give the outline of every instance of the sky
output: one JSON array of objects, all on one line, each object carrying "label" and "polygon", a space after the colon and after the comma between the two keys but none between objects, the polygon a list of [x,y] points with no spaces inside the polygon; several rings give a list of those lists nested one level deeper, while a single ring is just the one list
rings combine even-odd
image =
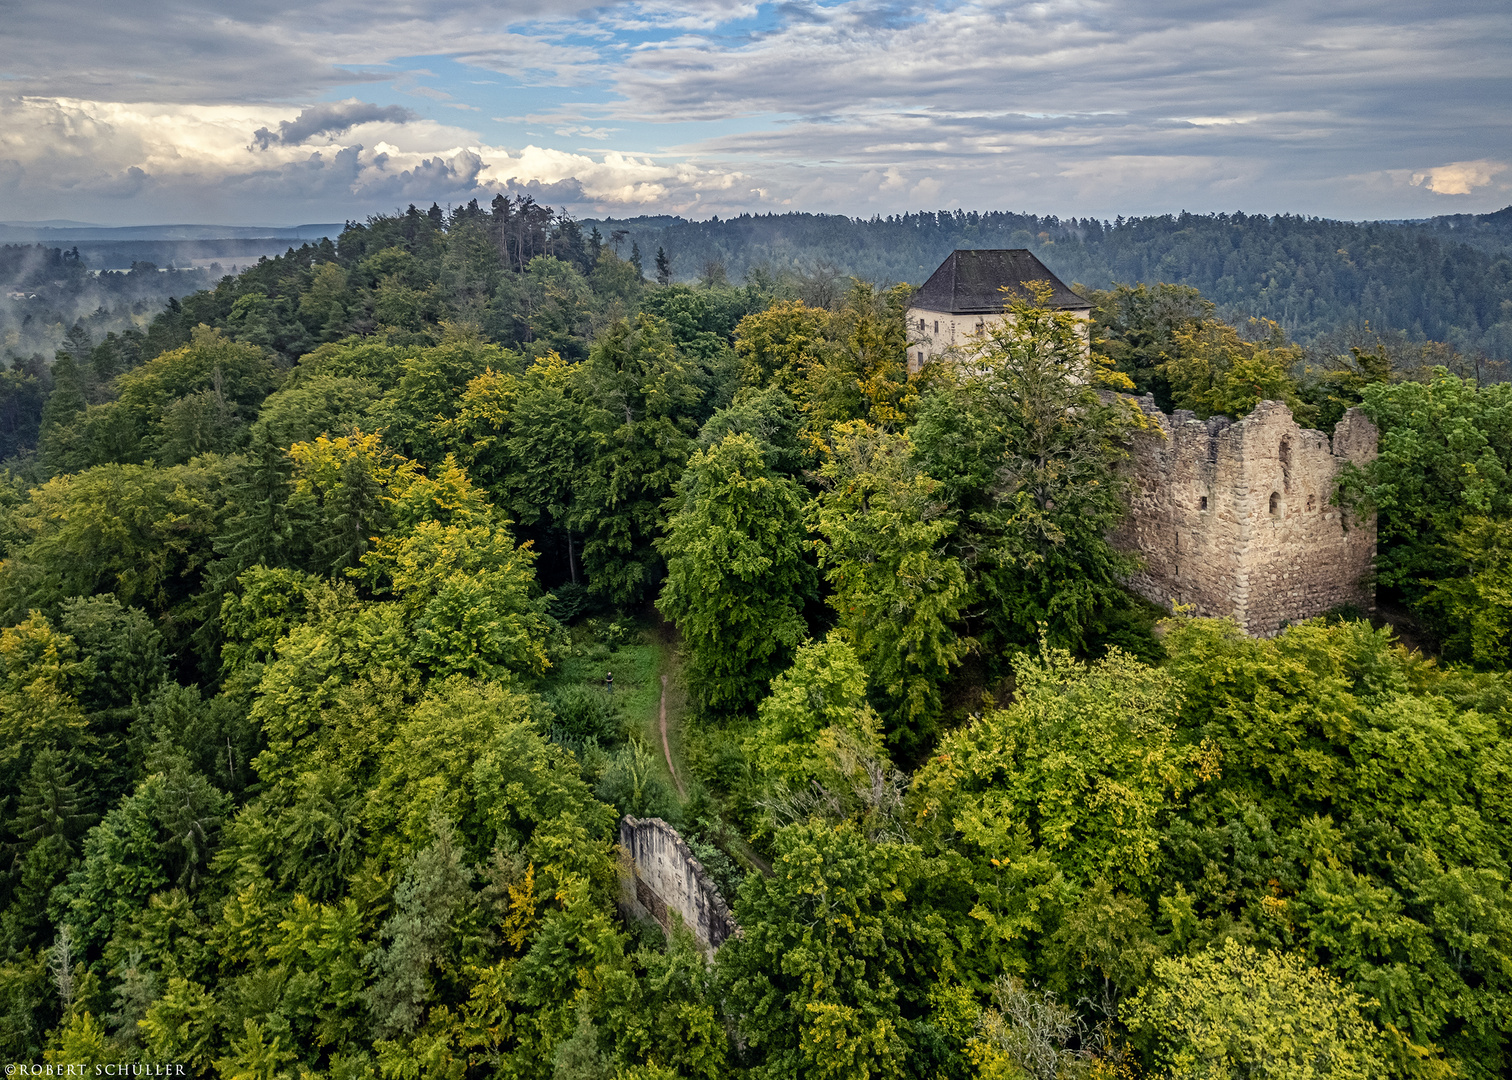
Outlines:
[{"label": "sky", "polygon": [[285,225],[355,219],[434,201],[446,206],[522,192],[581,216],[676,214],[691,218],[800,210],[861,216],[958,207],[1106,218],[1172,212],[1299,213],[1358,220],[1491,211],[1512,204],[1512,11],[1507,0],[1335,0],[970,2],[663,0],[615,4],[527,0],[4,0],[0,45],[0,220]]}]

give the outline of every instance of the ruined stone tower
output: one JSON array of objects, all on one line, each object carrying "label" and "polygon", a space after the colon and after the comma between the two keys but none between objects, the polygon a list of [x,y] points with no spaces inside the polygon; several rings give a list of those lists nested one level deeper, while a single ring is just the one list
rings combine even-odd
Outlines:
[{"label": "ruined stone tower", "polygon": [[1129,516],[1113,538],[1120,547],[1137,555],[1144,566],[1129,583],[1133,590],[1154,603],[1192,605],[1199,616],[1232,617],[1249,635],[1272,636],[1286,623],[1313,617],[1344,605],[1374,610],[1372,575],[1376,541],[1375,516],[1348,519],[1332,501],[1339,472],[1348,461],[1362,466],[1377,454],[1377,429],[1358,409],[1350,409],[1338,425],[1331,442],[1322,432],[1300,428],[1284,403],[1265,401],[1238,423],[1217,416],[1203,422],[1186,410],[1165,416],[1148,396],[1139,402],[1151,425],[1131,449],[1134,482]]}]

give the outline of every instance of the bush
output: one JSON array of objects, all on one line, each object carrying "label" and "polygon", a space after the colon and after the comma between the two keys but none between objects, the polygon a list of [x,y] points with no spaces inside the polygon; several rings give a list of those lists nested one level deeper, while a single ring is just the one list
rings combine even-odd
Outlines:
[{"label": "bush", "polygon": [[551,696],[551,704],[555,717],[550,733],[554,740],[579,749],[592,739],[604,746],[615,746],[623,740],[622,724],[618,711],[603,690],[578,685],[562,687]]},{"label": "bush", "polygon": [[670,783],[659,772],[654,753],[638,741],[629,743],[613,756],[595,792],[598,798],[613,805],[621,815],[640,818],[659,817],[675,826],[681,818],[677,796]]}]

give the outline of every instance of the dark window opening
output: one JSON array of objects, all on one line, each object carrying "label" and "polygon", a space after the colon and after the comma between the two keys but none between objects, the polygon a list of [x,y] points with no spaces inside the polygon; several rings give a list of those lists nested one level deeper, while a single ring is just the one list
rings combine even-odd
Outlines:
[{"label": "dark window opening", "polygon": [[1269,511],[1272,516],[1279,516],[1281,508],[1281,498],[1280,494],[1276,492],[1272,492],[1269,499]]},{"label": "dark window opening", "polygon": [[1201,496],[1199,502],[1199,509],[1202,511],[1208,511],[1208,496]]},{"label": "dark window opening", "polygon": [[1307,498],[1306,508],[1309,512],[1315,510],[1316,506],[1316,496],[1311,494]]}]

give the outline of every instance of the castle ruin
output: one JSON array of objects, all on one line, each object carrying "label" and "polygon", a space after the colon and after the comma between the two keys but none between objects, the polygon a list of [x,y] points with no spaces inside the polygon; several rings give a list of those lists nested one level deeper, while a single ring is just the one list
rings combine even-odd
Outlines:
[{"label": "castle ruin", "polygon": [[1113,538],[1119,547],[1138,556],[1142,564],[1128,584],[1136,593],[1161,606],[1190,605],[1195,615],[1233,618],[1247,634],[1272,637],[1285,625],[1345,606],[1374,611],[1372,575],[1376,541],[1375,516],[1350,517],[1332,502],[1345,463],[1364,466],[1377,451],[1377,430],[1359,409],[1349,409],[1330,438],[1319,431],[1300,428],[1285,404],[1266,400],[1237,423],[1218,416],[1203,421],[1187,410],[1164,415],[1149,395],[1138,402],[1150,425],[1131,446],[1132,488],[1130,513]]},{"label": "castle ruin", "polygon": [[[1165,416],[1149,395],[1139,401],[1149,425],[1130,445],[1133,486],[1129,515],[1112,536],[1116,546],[1138,558],[1140,567],[1127,583],[1134,592],[1161,606],[1183,605],[1202,617],[1230,617],[1251,636],[1273,636],[1285,625],[1345,607],[1374,611],[1375,516],[1349,517],[1333,502],[1341,472],[1348,463],[1363,466],[1377,455],[1377,429],[1357,408],[1347,411],[1331,438],[1319,431],[1300,428],[1285,404],[1266,400],[1237,423],[1221,416],[1202,421],[1186,410]],[[971,350],[991,324],[1012,318],[1003,308],[1006,295],[1029,296],[1034,282],[1047,286],[1046,305],[1071,313],[1089,327],[1091,306],[1026,249],[955,250],[914,294],[907,312],[910,375],[936,359]]]},{"label": "castle ruin", "polygon": [[679,916],[709,957],[725,940],[739,931],[733,916],[718,889],[676,830],[660,818],[640,819],[626,815],[620,825],[620,846],[629,861],[622,874],[621,906],[633,917],[651,917],[669,936],[674,928],[673,912]]}]

